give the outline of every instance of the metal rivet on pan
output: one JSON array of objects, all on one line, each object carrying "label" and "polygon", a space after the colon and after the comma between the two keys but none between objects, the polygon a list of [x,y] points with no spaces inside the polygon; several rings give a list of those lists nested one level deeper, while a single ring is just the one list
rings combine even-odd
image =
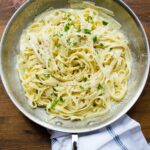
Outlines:
[{"label": "metal rivet on pan", "polygon": [[63,123],[59,121],[55,121],[57,122],[55,123],[57,126],[61,126]]}]

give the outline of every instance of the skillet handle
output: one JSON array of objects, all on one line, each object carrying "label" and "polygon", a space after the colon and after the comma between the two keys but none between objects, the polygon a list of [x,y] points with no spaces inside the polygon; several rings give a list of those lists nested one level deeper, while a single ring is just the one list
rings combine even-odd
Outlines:
[{"label": "skillet handle", "polygon": [[72,134],[72,150],[78,150],[78,134]]}]

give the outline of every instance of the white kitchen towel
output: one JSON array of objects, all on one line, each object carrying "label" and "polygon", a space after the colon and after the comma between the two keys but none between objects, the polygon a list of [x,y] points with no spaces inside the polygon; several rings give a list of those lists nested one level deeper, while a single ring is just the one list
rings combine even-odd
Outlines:
[{"label": "white kitchen towel", "polygon": [[[110,125],[102,129],[93,132],[81,134],[79,134],[79,144],[78,146],[79,150],[150,150],[150,146],[149,145],[145,139],[141,130],[140,124],[126,115],[125,115],[117,121]],[[51,134],[51,140],[52,150],[71,150],[71,134],[68,134],[60,132],[53,131],[49,133]]]}]

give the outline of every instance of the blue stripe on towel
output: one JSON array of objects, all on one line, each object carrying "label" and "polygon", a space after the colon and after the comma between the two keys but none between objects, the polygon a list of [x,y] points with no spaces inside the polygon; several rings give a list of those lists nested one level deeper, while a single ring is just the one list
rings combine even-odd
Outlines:
[{"label": "blue stripe on towel", "polygon": [[52,145],[56,143],[57,139],[56,138],[52,138],[51,141],[51,143]]},{"label": "blue stripe on towel", "polygon": [[123,150],[129,150],[127,148],[122,142],[119,137],[114,131],[110,125],[106,127],[107,130],[111,135],[115,141],[118,146]]}]

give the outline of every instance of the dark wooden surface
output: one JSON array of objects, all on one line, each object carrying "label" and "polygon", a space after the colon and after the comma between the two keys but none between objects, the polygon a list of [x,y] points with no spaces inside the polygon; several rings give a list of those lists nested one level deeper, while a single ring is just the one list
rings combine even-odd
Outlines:
[{"label": "dark wooden surface", "polygon": [[[1,82],[0,83],[0,150],[31,150],[29,149],[36,150],[50,150],[50,144],[49,135],[45,129],[37,125],[22,115],[16,108],[10,100],[5,91]],[[135,105],[129,112],[128,114],[133,118],[139,122],[140,122],[142,130],[147,140],[150,142],[150,77],[149,75],[148,81],[144,90],[138,101]],[[125,0],[125,1],[135,12],[141,21],[145,28],[147,34],[150,42],[150,0]],[[13,6],[12,0],[0,0],[0,37],[8,20],[14,12],[15,10]]]}]

